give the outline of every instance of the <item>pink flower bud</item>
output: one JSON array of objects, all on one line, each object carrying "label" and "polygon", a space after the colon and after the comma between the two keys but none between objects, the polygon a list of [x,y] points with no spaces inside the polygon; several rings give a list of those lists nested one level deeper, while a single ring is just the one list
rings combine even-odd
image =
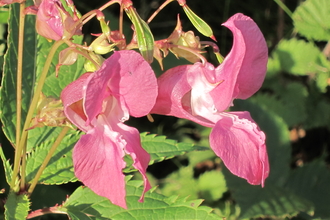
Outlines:
[{"label": "pink flower bud", "polygon": [[73,35],[77,35],[81,34],[80,26],[75,26],[75,22],[78,18],[75,16],[71,16],[64,8],[60,0],[43,0],[39,6],[38,9],[36,23],[36,29],[38,33],[46,38],[55,40],[59,40],[65,37],[69,38]]}]

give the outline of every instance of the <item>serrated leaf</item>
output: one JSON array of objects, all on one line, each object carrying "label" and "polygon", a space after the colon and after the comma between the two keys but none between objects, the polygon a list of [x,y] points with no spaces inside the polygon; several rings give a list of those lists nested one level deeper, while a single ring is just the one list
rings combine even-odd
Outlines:
[{"label": "serrated leaf", "polygon": [[[209,148],[198,146],[190,143],[186,143],[178,142],[175,140],[168,139],[164,136],[158,136],[155,134],[149,134],[146,132],[140,134],[142,147],[150,154],[151,158],[149,165],[156,163],[156,162],[160,162],[166,159],[170,159],[176,156],[184,154],[191,151],[200,150],[208,150]],[[129,156],[125,156],[125,160],[129,169],[125,169],[124,172],[130,172],[131,170],[132,160]]]},{"label": "serrated leaf", "polygon": [[[47,185],[60,184],[77,181],[76,177],[74,175],[72,160],[72,151],[73,147],[80,137],[80,132],[73,132],[65,136],[61,143],[58,147],[38,181],[38,183]],[[30,153],[27,158],[26,169],[26,182],[32,181],[45,158],[54,140],[49,141],[45,142]]]},{"label": "serrated leaf", "polygon": [[73,220],[88,219],[111,219],[115,220],[126,219],[152,220],[165,219],[220,219],[215,214],[211,213],[212,209],[208,207],[199,206],[202,200],[197,200],[187,201],[187,198],[172,197],[168,198],[159,194],[150,191],[145,194],[145,199],[143,203],[139,203],[138,200],[142,192],[143,181],[129,181],[126,186],[127,195],[126,199],[127,201],[128,209],[126,210],[118,206],[113,205],[108,199],[99,196],[94,193],[87,187],[79,187],[64,204],[61,210],[67,212]]},{"label": "serrated leaf", "polygon": [[294,25],[298,32],[308,38],[316,40],[325,41],[330,40],[330,22],[329,24],[330,16],[330,1],[326,0],[307,0],[298,7],[293,14]]},{"label": "serrated leaf", "polygon": [[324,68],[320,62],[323,58],[319,58],[324,56],[318,48],[314,44],[310,42],[306,42],[302,40],[293,39],[287,40],[282,40],[278,45],[276,49],[273,53],[275,53],[279,60],[281,65],[282,70],[292,74],[299,75],[306,75],[317,72],[320,69]]},{"label": "serrated leaf", "polygon": [[[8,37],[7,43],[8,48],[5,55],[2,82],[2,87],[0,87],[0,116],[3,126],[4,133],[10,142],[15,146],[16,138],[16,111],[17,113],[16,103],[17,59],[18,30],[19,14],[19,4],[12,4],[10,7],[10,17],[8,23]],[[35,16],[26,16],[24,34],[23,68],[22,92],[23,90],[22,101],[22,122],[21,126],[22,128],[26,116],[31,97],[34,80],[34,73],[35,67],[34,58],[36,55],[35,44],[36,46],[35,20]]]},{"label": "serrated leaf", "polygon": [[10,184],[11,182],[12,173],[13,171],[11,166],[9,162],[9,160],[7,160],[2,149],[1,144],[0,146],[0,156],[3,163],[3,165],[5,173],[7,183]]},{"label": "serrated leaf", "polygon": [[5,204],[5,219],[7,220],[11,220],[26,219],[29,209],[29,201],[27,195],[24,194],[18,195],[15,193],[11,191],[9,194]]},{"label": "serrated leaf", "polygon": [[309,200],[313,203],[315,207],[315,211],[314,218],[327,219],[330,215],[329,205],[330,203],[330,190],[329,186],[330,178],[330,172],[326,164],[322,161],[318,160],[303,166],[292,171],[290,176],[287,182],[286,188],[297,195]]}]

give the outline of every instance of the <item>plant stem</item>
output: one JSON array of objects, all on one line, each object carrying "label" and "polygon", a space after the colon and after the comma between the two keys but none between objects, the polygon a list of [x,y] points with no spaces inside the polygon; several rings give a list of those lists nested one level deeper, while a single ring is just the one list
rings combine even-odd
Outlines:
[{"label": "plant stem", "polygon": [[44,160],[39,169],[30,186],[28,190],[28,194],[31,194],[36,186],[41,175],[44,170],[52,157],[52,156],[60,143],[61,143],[62,139],[63,139],[70,128],[68,127],[64,127],[54,143],[53,144]]},{"label": "plant stem", "polygon": [[14,168],[13,172],[12,181],[10,185],[13,190],[15,187],[16,178],[17,178],[19,170],[21,158],[22,156],[23,148],[26,148],[27,133],[28,133],[27,129],[29,128],[32,118],[34,112],[37,106],[40,94],[42,90],[42,88],[45,82],[50,65],[54,55],[58,48],[63,42],[64,41],[60,40],[54,43],[49,53],[44,66],[43,70],[41,74],[31,103],[28,111],[22,132],[21,138],[16,148],[15,155]]},{"label": "plant stem", "polygon": [[292,14],[291,10],[281,1],[283,0],[274,0],[278,5],[281,9],[282,8],[283,11],[286,12],[287,15],[292,19],[293,12]]},{"label": "plant stem", "polygon": [[[21,178],[20,187],[20,191],[25,191],[25,183],[26,167],[26,147],[23,147],[22,151],[22,155],[21,159],[22,157],[21,168]],[[26,145],[27,140],[25,138],[23,146],[27,146]]]},{"label": "plant stem", "polygon": [[16,91],[17,95],[16,106],[17,111],[16,114],[16,146],[18,146],[21,132],[21,125],[22,97],[22,76],[23,56],[24,36],[24,30],[25,16],[24,12],[25,6],[25,1],[20,4],[19,28],[18,43],[18,55],[17,60],[18,58],[17,65],[17,86]]},{"label": "plant stem", "polygon": [[[25,6],[25,2],[21,2],[23,3],[20,3],[20,10],[19,29],[18,42],[17,73],[17,77],[16,81],[17,85],[16,92],[16,110],[17,108],[16,117],[16,135],[15,158],[14,163],[17,167],[17,173],[19,165],[20,161],[19,159],[20,157],[20,153],[17,149],[20,144],[21,126],[21,122],[22,100],[22,75],[23,57],[24,35],[24,28],[25,16],[24,12]],[[15,179],[12,179],[11,186],[12,190],[13,189],[16,181],[15,182],[16,176]]]},{"label": "plant stem", "polygon": [[147,21],[147,23],[150,23],[158,13],[170,3],[175,0],[167,0],[159,7],[158,8],[149,18]]}]

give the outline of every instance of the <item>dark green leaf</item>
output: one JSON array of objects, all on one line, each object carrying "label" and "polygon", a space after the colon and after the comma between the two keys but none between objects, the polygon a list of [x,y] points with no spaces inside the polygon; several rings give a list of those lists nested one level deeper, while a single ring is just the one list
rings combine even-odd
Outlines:
[{"label": "dark green leaf", "polygon": [[309,164],[306,164],[302,167],[296,169],[292,171],[290,176],[287,182],[286,188],[291,192],[304,198],[309,200],[314,204],[315,210],[314,218],[327,219],[330,215],[330,211],[329,207],[330,201],[330,190],[329,186],[330,180],[330,172],[325,163],[321,160],[317,160]]},{"label": "dark green leaf", "polygon": [[[10,16],[8,24],[8,49],[5,56],[5,62],[3,70],[2,86],[0,89],[0,117],[3,124],[3,130],[9,141],[15,146],[16,124],[16,104],[17,58],[18,32],[19,12],[19,4],[11,4]],[[26,16],[24,40],[23,67],[22,94],[22,122],[21,127],[22,127],[26,116],[32,93],[34,80],[34,73],[36,66],[34,60],[36,53],[36,49],[35,16]]]}]

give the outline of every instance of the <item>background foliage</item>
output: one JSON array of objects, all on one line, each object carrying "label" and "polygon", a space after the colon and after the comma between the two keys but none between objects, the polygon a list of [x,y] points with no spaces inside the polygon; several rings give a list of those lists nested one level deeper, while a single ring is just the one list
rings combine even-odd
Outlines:
[{"label": "background foliage", "polygon": [[[330,123],[329,77],[330,69],[330,33],[330,0],[292,0],[283,2],[294,14],[288,15],[273,0],[199,1],[186,1],[190,8],[211,26],[217,39],[222,55],[227,54],[231,47],[232,37],[229,31],[219,25],[235,13],[241,12],[253,18],[264,34],[269,47],[269,58],[267,76],[262,88],[258,93],[248,100],[237,100],[232,110],[247,110],[266,134],[271,171],[264,188],[249,185],[246,181],[231,174],[209,148],[208,137],[210,130],[185,120],[154,115],[155,123],[150,123],[146,118],[132,119],[127,123],[138,128],[141,133],[143,147],[151,154],[152,159],[148,174],[153,186],[158,186],[146,194],[146,202],[141,204],[136,201],[141,193],[141,182],[130,165],[132,162],[127,158],[128,167],[124,171],[135,176],[127,175],[128,211],[113,205],[107,200],[80,186],[72,172],[71,149],[79,137],[80,132],[71,132],[57,150],[54,157],[45,171],[35,191],[30,198],[8,194],[8,187],[6,179],[10,178],[10,174],[13,151],[10,144],[13,140],[15,118],[7,117],[15,111],[15,106],[3,103],[13,94],[1,93],[1,116],[3,131],[1,137],[3,168],[0,172],[0,189],[5,188],[7,193],[0,195],[2,199],[7,198],[6,215],[22,220],[28,211],[63,204],[59,209],[68,213],[72,219],[215,219],[223,218],[229,219],[330,219],[329,127]],[[29,183],[58,132],[50,133],[53,128],[37,128],[29,140],[27,162],[27,180]],[[180,13],[184,31],[195,30],[176,3],[170,3],[149,26],[157,39],[166,38],[172,31],[176,23],[176,14]],[[47,95],[58,96],[62,88],[81,74],[82,64],[78,62],[74,66],[62,68],[57,81],[52,80],[54,73],[49,75],[44,91]],[[32,48],[27,55],[37,58],[25,68],[36,69],[37,76],[47,53],[45,45],[51,43],[29,32],[25,42]],[[4,50],[13,48],[15,32],[6,32],[8,11],[3,7],[0,12],[1,51],[0,62],[4,62]],[[134,5],[143,19],[147,18],[162,1],[141,0],[135,1]],[[103,0],[85,2],[79,1],[75,2],[80,12],[85,13],[104,4]],[[112,30],[116,29],[119,7],[115,6],[104,12]],[[34,71],[26,71],[26,103],[31,94]],[[164,60],[165,69],[188,62],[171,56]],[[86,33],[100,33],[96,21],[91,21],[83,28]],[[6,69],[3,75],[2,89],[7,86],[13,86],[6,71],[15,71]],[[39,219],[67,219],[66,215],[46,215]],[[125,30],[126,36],[131,36],[130,24],[126,19]],[[7,65],[14,62],[15,53],[6,57]],[[158,75],[162,72],[155,61],[153,66]],[[34,20],[27,24],[27,30],[34,29]],[[1,216],[4,211],[4,200],[0,200]],[[11,31],[15,29],[13,19],[9,26]],[[91,41],[90,36],[76,41]],[[33,49],[34,45],[43,49],[37,52]],[[20,211],[15,214],[9,206]],[[202,36],[201,40],[210,40]]]}]

